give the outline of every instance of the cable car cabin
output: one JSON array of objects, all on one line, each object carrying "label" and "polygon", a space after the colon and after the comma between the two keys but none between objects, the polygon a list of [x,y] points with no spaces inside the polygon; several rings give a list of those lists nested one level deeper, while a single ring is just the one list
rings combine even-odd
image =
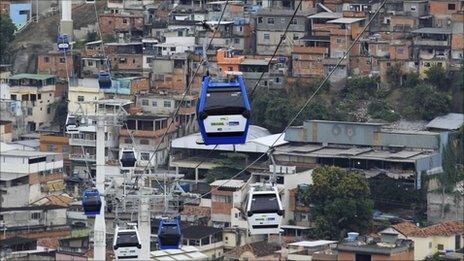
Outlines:
[{"label": "cable car cabin", "polygon": [[243,77],[240,75],[236,75],[234,80],[228,81],[226,80],[221,82],[213,81],[210,76],[203,76],[202,88],[197,106],[197,117],[203,141],[205,145],[227,144],[245,144],[250,122],[250,106]]},{"label": "cable car cabin", "polygon": [[90,217],[93,216],[99,215],[101,210],[102,202],[101,200],[99,191],[96,189],[88,189],[84,191],[83,196],[82,203],[84,210],[85,215]]},{"label": "cable car cabin", "polygon": [[174,219],[161,219],[158,231],[158,244],[160,250],[173,249],[179,249],[181,242],[181,233],[179,219],[178,218]]},{"label": "cable car cabin", "polygon": [[257,188],[252,187],[249,192],[247,206],[247,218],[249,230],[251,234],[278,234],[280,230],[280,226],[283,214],[284,213],[281,202],[280,197],[276,188],[271,189],[257,190]]},{"label": "cable car cabin", "polygon": [[108,89],[112,87],[112,84],[111,75],[109,72],[101,71],[98,75],[98,79],[99,87],[102,89]]},{"label": "cable car cabin", "polygon": [[66,132],[71,134],[80,132],[79,131],[79,122],[77,117],[73,115],[69,115],[68,113],[67,117],[65,127],[66,125]]},{"label": "cable car cabin", "polygon": [[140,254],[141,248],[141,243],[137,227],[134,226],[132,229],[125,229],[123,230],[116,226],[115,233],[113,244],[113,248],[116,259],[138,259]]},{"label": "cable car cabin", "polygon": [[137,161],[135,151],[134,149],[122,149],[122,153],[120,158],[120,162],[121,168],[134,168],[136,164]]},{"label": "cable car cabin", "polygon": [[65,52],[69,50],[70,48],[69,38],[68,35],[64,34],[65,35],[58,35],[57,42],[57,46],[59,51]]}]

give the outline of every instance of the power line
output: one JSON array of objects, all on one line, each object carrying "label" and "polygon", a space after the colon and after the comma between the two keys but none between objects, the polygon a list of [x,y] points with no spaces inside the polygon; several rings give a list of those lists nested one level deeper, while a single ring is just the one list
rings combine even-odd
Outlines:
[{"label": "power line", "polygon": [[[182,96],[182,98],[178,106],[174,112],[171,117],[171,120],[168,125],[160,141],[155,149],[155,151],[150,157],[149,162],[151,162],[152,158],[156,156],[156,152],[157,153],[167,134],[171,128],[172,125],[176,120],[178,114],[185,98],[190,91],[191,87],[196,76],[200,68],[205,61],[205,60],[203,56],[195,71],[187,87]],[[206,49],[205,51],[204,49],[205,54],[208,51],[211,46],[213,41],[220,26],[222,20],[224,16],[225,11],[229,3],[229,0],[226,0],[226,1],[222,10],[220,18],[219,18],[217,27],[214,28],[213,34]],[[134,184],[134,187],[137,183],[138,179],[141,176],[137,176],[136,181]],[[145,172],[148,167],[150,166],[148,164],[144,170]],[[155,165],[155,170],[156,168],[156,163]]]},{"label": "power line", "polygon": [[[367,29],[376,17],[388,0],[384,0],[365,26],[358,35],[344,54],[339,60],[336,64],[334,68],[329,72],[313,93],[307,100],[301,108],[287,125],[283,131],[275,140],[271,145],[267,151],[250,164],[215,188],[215,190],[226,184],[241,174],[256,163],[263,157],[273,150],[273,148],[278,141],[285,133],[291,125],[299,116],[309,104],[312,100],[322,88],[335,71],[340,65],[345,58],[346,58],[348,54],[359,40],[363,34]],[[212,188],[210,191],[203,194],[198,198],[201,198],[213,192]],[[300,0],[300,3],[304,0]]]}]

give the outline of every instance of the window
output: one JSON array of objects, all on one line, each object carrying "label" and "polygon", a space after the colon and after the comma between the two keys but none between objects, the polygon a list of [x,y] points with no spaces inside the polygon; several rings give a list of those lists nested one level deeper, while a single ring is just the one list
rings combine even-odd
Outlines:
[{"label": "window", "polygon": [[41,100],[41,94],[38,94],[37,97],[38,100]]},{"label": "window", "polygon": [[171,107],[171,101],[164,101],[164,107]]},{"label": "window", "polygon": [[50,114],[51,112],[51,108],[49,107],[47,107],[47,114]]},{"label": "window", "polygon": [[442,244],[438,244],[437,247],[438,250],[440,251],[444,250],[444,245]]},{"label": "window", "polygon": [[258,23],[263,23],[263,17],[258,17]]},{"label": "window", "polygon": [[84,96],[78,96],[77,98],[78,102],[83,102],[84,100]]},{"label": "window", "polygon": [[123,21],[124,25],[125,24],[127,23],[127,19],[124,18]]},{"label": "window", "polygon": [[270,40],[270,34],[264,34],[264,40]]},{"label": "window", "polygon": [[178,69],[182,69],[184,65],[184,61],[182,60],[174,60],[174,68]]},{"label": "window", "polygon": [[63,57],[62,56],[59,60],[59,62],[64,64],[65,62],[65,58]]},{"label": "window", "polygon": [[177,34],[177,36],[182,37],[183,36],[183,32],[182,31],[178,31]]},{"label": "window", "polygon": [[432,242],[429,242],[429,249],[433,248],[432,247]]},{"label": "window", "polygon": [[342,43],[342,38],[336,38],[336,43]]},{"label": "window", "polygon": [[412,11],[416,11],[416,6],[411,6],[410,10]]},{"label": "window", "polygon": [[295,18],[291,20],[291,24],[293,25],[297,25],[298,24],[297,19],[296,20]]},{"label": "window", "polygon": [[214,195],[212,196],[212,200],[213,202],[228,203],[232,203],[232,198],[231,196],[219,195]]},{"label": "window", "polygon": [[45,56],[44,59],[45,63],[49,63],[50,59],[48,56]]},{"label": "window", "polygon": [[67,145],[62,145],[61,149],[62,151],[62,153],[67,153],[65,154],[69,153],[69,146]]},{"label": "window", "polygon": [[149,145],[149,140],[147,139],[142,139],[138,142],[142,145]]},{"label": "window", "polygon": [[29,12],[29,10],[20,10],[19,13],[21,15],[27,15]]},{"label": "window", "polygon": [[402,48],[398,48],[397,51],[398,54],[403,54],[404,53],[404,49]]},{"label": "window", "polygon": [[141,155],[141,160],[146,161],[147,161],[151,158],[150,157],[149,153],[143,153],[139,154]]},{"label": "window", "polygon": [[129,138],[125,138],[124,141],[124,143],[128,144],[132,143],[131,139]]},{"label": "window", "polygon": [[170,51],[175,52],[176,51],[176,47],[172,47],[171,46]]},{"label": "window", "polygon": [[39,212],[35,212],[31,213],[31,219],[35,220],[39,220],[41,217],[41,213]]},{"label": "window", "polygon": [[142,102],[142,106],[148,106],[149,102],[147,99],[143,99]]},{"label": "window", "polygon": [[274,18],[270,17],[268,18],[267,19],[267,23],[270,24],[274,24]]},{"label": "window", "polygon": [[298,40],[299,39],[299,35],[297,34],[293,34],[293,40]]},{"label": "window", "polygon": [[152,101],[152,105],[153,107],[157,107],[157,102],[156,101]]},{"label": "window", "polygon": [[33,109],[31,108],[27,108],[27,115],[31,116],[33,112]]},{"label": "window", "polygon": [[234,42],[235,44],[239,44],[240,43],[240,39],[238,38],[234,38]]},{"label": "window", "polygon": [[456,5],[454,4],[448,4],[448,10],[455,10],[456,9]]}]

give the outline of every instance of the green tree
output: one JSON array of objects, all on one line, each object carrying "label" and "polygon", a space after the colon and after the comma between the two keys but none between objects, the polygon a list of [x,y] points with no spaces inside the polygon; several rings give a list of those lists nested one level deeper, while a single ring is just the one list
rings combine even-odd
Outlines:
[{"label": "green tree", "polygon": [[447,77],[445,69],[440,65],[434,64],[426,71],[426,77],[427,81],[437,88],[441,90],[446,91],[449,89],[449,86]]},{"label": "green tree", "polygon": [[400,64],[395,64],[387,68],[387,72],[386,70],[387,81],[391,87],[395,87],[396,88],[401,86],[402,79],[401,66]]},{"label": "green tree", "polygon": [[416,113],[424,120],[431,120],[435,117],[439,115],[447,113],[450,109],[451,101],[450,97],[446,94],[437,91],[433,86],[424,84],[420,84],[412,90],[411,104],[414,108]]},{"label": "green tree", "polygon": [[420,82],[420,78],[418,73],[408,73],[403,76],[404,78],[403,83],[403,87],[409,88],[413,88],[417,86]]},{"label": "green tree", "polygon": [[312,174],[313,182],[303,193],[303,197],[307,205],[311,207],[311,212],[316,226],[315,233],[318,238],[335,239],[343,238],[348,231],[356,231],[362,233],[367,232],[372,223],[372,217],[373,203],[370,197],[370,192],[368,183],[365,177],[359,173],[350,171],[346,171],[336,167],[322,167],[314,169]]},{"label": "green tree", "polygon": [[[235,175],[245,168],[247,159],[246,155],[239,153],[221,153],[222,158],[215,161],[218,166],[210,170],[206,173],[206,179],[209,184],[216,180],[224,179],[228,179]],[[241,174],[245,175],[250,173],[249,172],[245,171]]]},{"label": "green tree", "polygon": [[462,154],[462,148],[453,148],[450,142],[443,150],[443,162],[442,166],[443,168],[443,172],[436,175],[436,180],[439,186],[438,190],[441,194],[442,198],[442,203],[440,207],[441,214],[441,218],[444,218],[445,210],[445,198],[448,193],[454,196],[454,200],[458,201],[462,200],[462,195],[458,193],[454,193],[455,188],[457,183],[464,180],[464,173],[463,169],[458,167],[460,154]]},{"label": "green tree", "polygon": [[67,114],[68,111],[67,108],[68,103],[67,103],[66,99],[62,99],[60,100],[53,102],[55,103],[50,104],[50,108],[52,108],[55,112],[52,124],[56,126],[59,126],[62,131],[64,131],[66,122]]},{"label": "green tree", "polygon": [[14,37],[14,33],[16,29],[16,27],[13,23],[9,16],[6,14],[1,14],[0,17],[0,62],[3,63],[7,61],[8,48],[7,48],[9,44],[13,41]]},{"label": "green tree", "polygon": [[376,119],[380,119],[384,120],[388,122],[393,122],[399,119],[399,115],[395,112],[394,111],[391,105],[389,104],[384,100],[376,100],[372,102],[371,102],[368,107],[368,112],[372,117]]},{"label": "green tree", "polygon": [[366,100],[375,95],[379,82],[379,77],[370,77],[366,76],[364,77],[355,77],[347,80],[343,92],[345,97],[350,97],[358,99],[364,99]]}]

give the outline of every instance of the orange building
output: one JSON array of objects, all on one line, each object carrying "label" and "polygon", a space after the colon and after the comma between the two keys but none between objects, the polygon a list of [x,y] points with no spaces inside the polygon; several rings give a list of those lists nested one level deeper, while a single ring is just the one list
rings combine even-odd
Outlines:
[{"label": "orange building", "polygon": [[239,64],[245,60],[245,56],[239,55],[234,55],[233,51],[231,50],[222,49],[218,50],[216,55],[217,59],[217,65],[220,71],[239,71]]},{"label": "orange building", "polygon": [[40,136],[40,141],[39,150],[43,152],[50,152],[61,153],[63,156],[63,167],[65,173],[70,174],[71,168],[71,164],[69,158],[69,137],[63,136],[57,134],[41,133]]},{"label": "orange building", "polygon": [[[46,74],[55,75],[59,78],[66,79],[68,74],[71,76],[73,72],[73,67],[74,65],[73,60],[73,56],[69,54],[65,57],[62,52],[55,51],[51,51],[45,54],[38,54],[38,63],[37,67],[38,69],[38,73]],[[67,68],[66,66],[67,63]]]}]

